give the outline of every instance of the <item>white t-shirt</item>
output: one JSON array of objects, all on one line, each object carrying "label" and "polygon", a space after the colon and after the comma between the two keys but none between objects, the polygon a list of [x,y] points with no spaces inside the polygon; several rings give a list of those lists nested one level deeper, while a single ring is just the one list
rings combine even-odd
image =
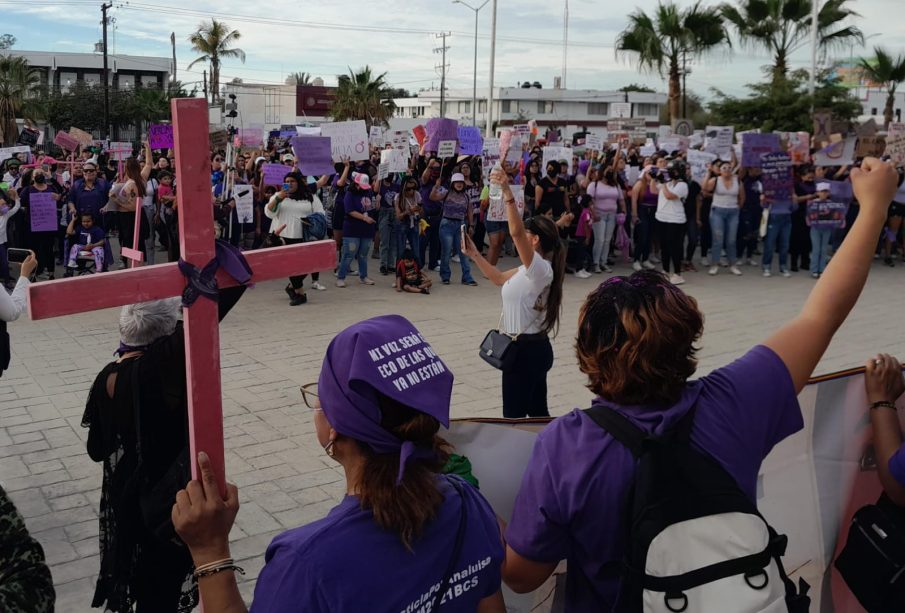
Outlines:
[{"label": "white t-shirt", "polygon": [[905,181],[898,187],[898,188],[895,194],[894,193],[893,201],[901,204],[905,204]]},{"label": "white t-shirt", "polygon": [[675,199],[667,199],[662,184],[659,188],[658,202],[655,217],[658,221],[668,223],[686,223],[687,220],[684,207],[684,202],[688,195],[688,188],[687,183],[679,181],[680,182],[671,182],[666,185],[670,192],[679,197]]},{"label": "white t-shirt", "polygon": [[278,203],[276,213],[270,209],[270,204],[276,200],[275,194],[264,208],[264,215],[273,220],[271,228],[275,230],[285,223],[286,227],[279,236],[291,239],[300,239],[304,237],[302,220],[315,213],[324,214],[325,210],[321,201],[316,195],[312,195],[312,201],[287,198]]},{"label": "white t-shirt", "polygon": [[533,334],[541,331],[545,315],[547,296],[554,277],[551,263],[538,254],[534,252],[530,267],[520,266],[518,270],[502,287],[503,314],[501,331],[510,334]]}]

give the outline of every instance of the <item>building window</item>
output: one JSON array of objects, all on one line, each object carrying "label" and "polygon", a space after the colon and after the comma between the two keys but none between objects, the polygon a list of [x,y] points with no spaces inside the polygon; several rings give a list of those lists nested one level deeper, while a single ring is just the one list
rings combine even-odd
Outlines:
[{"label": "building window", "polygon": [[537,101],[537,113],[541,115],[546,114],[553,114],[553,102],[549,101]]},{"label": "building window", "polygon": [[458,112],[461,114],[467,114],[471,112],[471,101],[460,101],[458,104]]},{"label": "building window", "polygon": [[102,75],[97,73],[89,73],[85,72],[83,76],[83,79],[86,85],[93,86],[100,86],[101,82]]},{"label": "building window", "polygon": [[263,93],[264,97],[265,117],[265,123],[270,124],[281,124],[279,91],[275,88],[264,88]]},{"label": "building window", "polygon": [[158,88],[158,78],[154,75],[142,75],[141,78],[141,84],[143,88]]},{"label": "building window", "polygon": [[487,102],[486,100],[482,100],[478,102],[478,112],[481,113],[486,113],[487,111]]},{"label": "building window", "polygon": [[118,80],[120,90],[129,90],[134,89],[135,85],[135,79],[134,75],[128,75],[120,74]]},{"label": "building window", "polygon": [[504,113],[510,113],[511,111],[511,101],[509,100],[502,100],[501,103],[501,112]]},{"label": "building window", "polygon": [[59,84],[61,92],[68,92],[70,88],[76,84],[77,80],[77,73],[73,72],[60,72],[59,77]]},{"label": "building window", "polygon": [[588,115],[598,115],[607,116],[609,112],[608,103],[588,103]]},{"label": "building window", "polygon": [[634,116],[638,117],[651,116],[659,116],[659,105],[651,103],[634,103]]},{"label": "building window", "polygon": [[869,113],[873,116],[875,116],[878,114],[878,110],[876,107],[872,107],[871,109],[871,113]]}]

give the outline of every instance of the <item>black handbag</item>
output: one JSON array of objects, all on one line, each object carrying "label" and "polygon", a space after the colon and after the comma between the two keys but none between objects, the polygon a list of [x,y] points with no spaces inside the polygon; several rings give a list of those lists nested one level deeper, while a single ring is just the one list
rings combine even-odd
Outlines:
[{"label": "black handbag", "polygon": [[498,330],[490,330],[481,343],[479,354],[482,359],[495,368],[504,371],[511,369],[514,364],[518,348],[515,342],[516,338],[507,334],[503,333]]},{"label": "black handbag", "polygon": [[900,613],[905,605],[905,509],[896,505],[884,494],[875,505],[867,505],[858,510],[853,517],[846,544],[836,561],[835,565],[848,587],[868,613]]}]

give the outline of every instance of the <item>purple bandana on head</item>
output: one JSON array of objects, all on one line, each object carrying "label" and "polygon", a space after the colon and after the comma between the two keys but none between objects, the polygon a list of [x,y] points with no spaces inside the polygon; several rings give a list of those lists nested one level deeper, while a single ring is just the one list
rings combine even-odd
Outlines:
[{"label": "purple bandana on head", "polygon": [[376,454],[400,453],[400,461],[397,484],[401,481],[407,461],[434,451],[418,450],[411,441],[402,441],[380,425],[382,415],[378,405],[377,392],[409,408],[431,416],[448,428],[453,374],[411,322],[397,314],[373,318],[357,323],[339,333],[328,346],[318,383],[318,392],[325,417],[338,433],[368,444]]}]

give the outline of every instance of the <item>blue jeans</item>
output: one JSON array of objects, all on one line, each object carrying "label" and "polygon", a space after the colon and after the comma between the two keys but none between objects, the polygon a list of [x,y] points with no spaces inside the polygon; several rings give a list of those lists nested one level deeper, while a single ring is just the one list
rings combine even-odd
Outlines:
[{"label": "blue jeans", "polygon": [[[395,229],[397,259],[402,257],[407,245],[412,251],[413,255],[419,266],[423,266],[420,256],[420,229],[417,221],[413,227],[409,227],[409,221],[401,223],[397,222]],[[393,267],[395,270],[395,262]]]},{"label": "blue jeans", "polygon": [[713,239],[711,261],[717,265],[724,249],[730,266],[735,266],[737,258],[736,243],[739,221],[739,209],[735,207],[711,207],[710,222]]},{"label": "blue jeans", "polygon": [[774,253],[778,245],[779,253],[779,266],[781,273],[787,270],[789,246],[792,226],[790,214],[771,214],[769,217],[767,233],[765,239],[762,261],[763,270],[770,270],[772,263]]},{"label": "blue jeans", "polygon": [[593,264],[602,267],[606,265],[609,254],[610,245],[616,226],[616,212],[610,212],[606,213],[598,213],[600,220],[593,223]]},{"label": "blue jeans", "polygon": [[460,248],[461,238],[461,229],[464,225],[463,221],[452,220],[443,218],[440,224],[439,231],[439,235],[441,247],[440,268],[440,273],[441,279],[445,282],[449,281],[451,276],[450,263],[450,259],[452,255],[459,255],[462,273],[462,283],[468,283],[473,281],[471,276],[469,258],[461,252]]},{"label": "blue jeans", "polygon": [[380,247],[379,251],[381,267],[389,269],[395,269],[397,257],[397,242],[395,234],[396,230],[395,208],[380,208],[378,214],[378,230],[380,237]]},{"label": "blue jeans", "polygon": [[344,280],[347,274],[353,259],[357,259],[359,277],[364,280],[367,276],[368,254],[373,242],[373,238],[359,238],[343,237],[341,256],[341,262],[337,277],[340,280]]},{"label": "blue jeans", "polygon": [[824,272],[829,259],[829,252],[830,240],[833,234],[833,229],[811,227],[810,230],[810,235],[812,246],[810,261],[810,272],[820,274]]},{"label": "blue jeans", "polygon": [[637,209],[638,217],[635,226],[635,237],[634,260],[638,262],[643,262],[648,260],[650,255],[655,223],[655,218],[656,206],[639,205]]}]

